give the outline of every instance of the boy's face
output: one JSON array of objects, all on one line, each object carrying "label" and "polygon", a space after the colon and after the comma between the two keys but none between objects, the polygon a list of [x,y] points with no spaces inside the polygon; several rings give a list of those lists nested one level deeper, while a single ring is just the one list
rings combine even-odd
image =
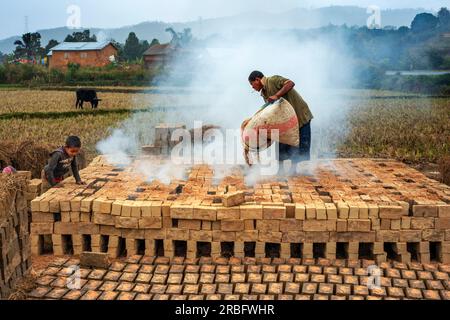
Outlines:
[{"label": "boy's face", "polygon": [[80,150],[80,148],[72,147],[65,147],[65,150],[67,154],[71,157],[74,157],[79,154]]},{"label": "boy's face", "polygon": [[260,78],[256,78],[254,81],[250,81],[250,84],[254,90],[259,92],[263,89],[263,85],[261,80]]}]

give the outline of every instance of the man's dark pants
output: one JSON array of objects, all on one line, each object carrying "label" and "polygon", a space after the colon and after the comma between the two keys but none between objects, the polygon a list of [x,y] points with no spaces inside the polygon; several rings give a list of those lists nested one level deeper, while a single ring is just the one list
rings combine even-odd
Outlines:
[{"label": "man's dark pants", "polygon": [[282,161],[290,159],[294,162],[297,162],[310,160],[311,136],[311,122],[309,122],[300,128],[300,145],[297,147],[292,146],[280,143],[279,146],[279,161]]}]

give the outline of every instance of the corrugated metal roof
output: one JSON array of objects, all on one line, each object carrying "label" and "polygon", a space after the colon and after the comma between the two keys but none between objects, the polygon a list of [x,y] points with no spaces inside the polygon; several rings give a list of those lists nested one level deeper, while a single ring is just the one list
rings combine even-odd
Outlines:
[{"label": "corrugated metal roof", "polygon": [[64,42],[52,48],[52,51],[83,51],[96,50],[100,50],[104,48],[112,42],[109,41],[105,41],[101,42]]}]

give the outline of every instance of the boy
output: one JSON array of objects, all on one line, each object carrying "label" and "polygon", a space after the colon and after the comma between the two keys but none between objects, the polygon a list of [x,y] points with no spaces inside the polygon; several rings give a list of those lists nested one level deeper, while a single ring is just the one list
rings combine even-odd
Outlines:
[{"label": "boy", "polygon": [[81,142],[79,137],[75,136],[69,136],[66,141],[65,146],[57,149],[50,154],[50,158],[42,173],[42,193],[46,192],[49,189],[56,186],[64,180],[64,176],[69,172],[70,167],[77,184],[82,185],[84,184],[80,177],[76,157],[80,151],[81,147]]}]

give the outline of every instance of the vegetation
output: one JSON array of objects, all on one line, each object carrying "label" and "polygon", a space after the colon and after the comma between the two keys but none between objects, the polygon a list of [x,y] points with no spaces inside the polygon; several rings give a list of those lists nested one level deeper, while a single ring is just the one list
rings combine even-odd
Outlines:
[{"label": "vegetation", "polygon": [[[339,94],[352,98],[339,113],[345,115],[341,120],[337,115],[331,115],[334,124],[326,127],[323,132],[314,132],[315,137],[325,140],[339,155],[349,157],[387,157],[413,163],[430,162],[437,163],[450,153],[450,98],[426,99],[414,97],[401,96],[397,93],[373,91],[346,91]],[[151,108],[156,105],[160,106],[163,100],[166,106],[178,106],[182,109],[182,97],[171,94],[154,94],[98,93],[102,101],[100,110],[91,110],[87,104],[84,111],[77,111],[74,106],[75,92],[59,91],[20,90],[0,91],[0,99],[3,103],[0,108],[0,139],[32,140],[50,144],[61,143],[66,135],[73,134],[80,135],[85,144],[86,156],[89,161],[97,154],[95,147],[98,141],[106,137],[134,112],[149,111],[139,120],[143,123],[153,123],[162,116],[162,112]],[[336,121],[342,125],[336,126]]]},{"label": "vegetation", "polygon": [[69,35],[65,38],[64,42],[97,42],[97,40],[96,35],[90,35],[90,30],[85,30],[81,32],[75,32],[71,34],[73,35]]},{"label": "vegetation", "polygon": [[51,84],[64,85],[148,85],[153,79],[158,74],[159,70],[147,70],[138,64],[122,63],[118,65],[110,65],[103,67],[80,68],[78,64],[70,64],[67,70],[49,69],[43,66],[28,64],[8,64],[0,65],[0,84],[17,84],[29,86],[39,86]]}]

